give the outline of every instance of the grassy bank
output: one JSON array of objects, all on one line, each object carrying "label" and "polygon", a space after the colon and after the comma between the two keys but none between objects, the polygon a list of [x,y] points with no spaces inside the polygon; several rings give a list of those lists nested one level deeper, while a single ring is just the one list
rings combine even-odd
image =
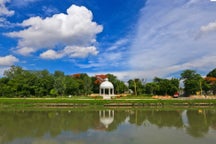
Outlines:
[{"label": "grassy bank", "polygon": [[132,99],[116,99],[112,100],[92,99],[87,99],[85,98],[81,99],[75,98],[77,99],[65,98],[0,98],[0,108],[26,108],[30,107],[35,108],[39,108],[44,107],[42,108],[57,107],[92,107],[96,106],[109,107],[148,107],[152,106],[161,107],[169,106],[182,107],[204,107],[211,106],[216,107],[216,99],[163,99]]}]

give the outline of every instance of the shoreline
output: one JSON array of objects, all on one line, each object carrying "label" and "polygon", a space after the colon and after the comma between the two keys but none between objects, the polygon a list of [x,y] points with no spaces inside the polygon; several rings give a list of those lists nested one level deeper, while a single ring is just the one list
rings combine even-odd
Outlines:
[{"label": "shoreline", "polygon": [[114,99],[110,100],[96,99],[82,99],[60,98],[0,98],[0,108],[85,108],[92,107],[113,108],[111,107],[120,108],[146,108],[155,107],[159,108],[168,107],[187,107],[191,108],[208,107],[216,107],[216,99],[199,99],[183,98],[161,99]]}]

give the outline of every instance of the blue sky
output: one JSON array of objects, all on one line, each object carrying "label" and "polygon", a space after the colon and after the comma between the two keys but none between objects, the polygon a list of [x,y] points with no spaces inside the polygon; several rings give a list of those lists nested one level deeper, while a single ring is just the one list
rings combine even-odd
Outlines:
[{"label": "blue sky", "polygon": [[209,0],[93,0],[10,0],[0,0],[0,75],[12,65],[17,65],[30,70],[41,70],[46,69],[52,72],[59,70],[63,71],[67,74],[80,73],[87,73],[90,75],[111,73],[123,80],[127,80],[131,78],[144,78],[151,79],[156,76],[165,78],[172,77],[177,77],[184,69],[192,69],[204,75],[211,70],[216,67],[216,3]]}]

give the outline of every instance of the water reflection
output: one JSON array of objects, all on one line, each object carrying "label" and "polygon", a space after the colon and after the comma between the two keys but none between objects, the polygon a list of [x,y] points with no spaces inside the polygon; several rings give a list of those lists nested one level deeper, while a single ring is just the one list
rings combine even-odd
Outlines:
[{"label": "water reflection", "polygon": [[[192,141],[197,138],[204,139],[206,144],[216,141],[215,135],[216,133],[216,110],[209,110],[202,109],[198,110],[128,110],[120,111],[120,110],[82,111],[75,111],[71,110],[67,111],[0,111],[0,144],[16,144],[31,143],[35,144],[40,143],[53,144],[90,143],[104,143],[104,139],[107,139],[107,143],[141,143],[145,140],[149,143],[157,143],[157,138],[151,140],[152,135],[159,135],[168,143],[175,142],[174,139],[185,139],[185,136]],[[165,138],[172,134],[177,133],[172,138]],[[125,140],[121,138],[125,136]]]},{"label": "water reflection", "polygon": [[105,110],[101,111],[100,109],[99,114],[100,122],[105,125],[106,128],[108,128],[110,124],[114,121],[114,110]]}]

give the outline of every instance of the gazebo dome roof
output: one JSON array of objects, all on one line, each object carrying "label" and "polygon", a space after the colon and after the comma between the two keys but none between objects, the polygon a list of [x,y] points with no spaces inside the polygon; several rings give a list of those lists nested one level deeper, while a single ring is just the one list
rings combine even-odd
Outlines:
[{"label": "gazebo dome roof", "polygon": [[111,89],[115,88],[114,87],[112,83],[110,82],[109,81],[107,77],[105,80],[105,81],[100,84],[100,88]]}]

